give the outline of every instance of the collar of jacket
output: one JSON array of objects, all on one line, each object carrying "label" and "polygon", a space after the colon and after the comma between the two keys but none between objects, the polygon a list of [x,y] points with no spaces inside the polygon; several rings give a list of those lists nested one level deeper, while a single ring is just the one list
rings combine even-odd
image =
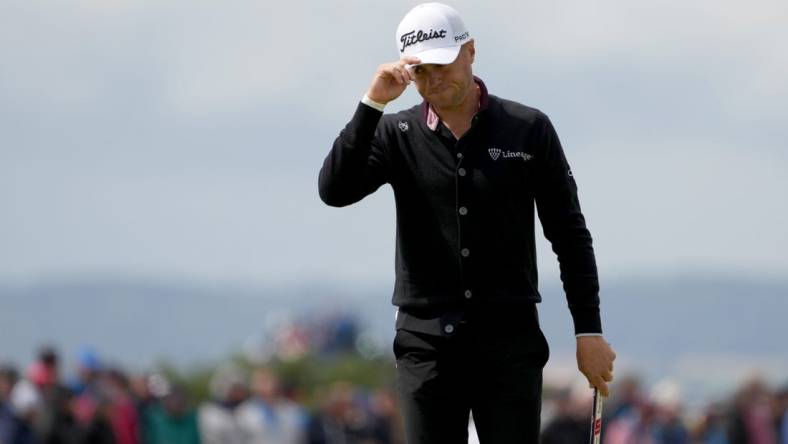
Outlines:
[{"label": "collar of jacket", "polygon": [[[424,123],[433,131],[437,129],[440,122],[440,118],[429,103],[426,100],[422,102],[421,109],[421,116]],[[479,107],[478,114],[487,109],[489,104],[488,91],[483,81],[478,77],[474,76],[474,81],[478,86],[480,90]]]}]

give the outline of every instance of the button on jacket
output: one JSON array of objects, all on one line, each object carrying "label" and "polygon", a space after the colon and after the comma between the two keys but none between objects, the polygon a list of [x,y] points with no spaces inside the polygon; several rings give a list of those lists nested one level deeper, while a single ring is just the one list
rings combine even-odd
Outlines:
[{"label": "button on jacket", "polygon": [[455,324],[471,312],[515,310],[541,301],[537,281],[534,214],[536,208],[545,234],[559,260],[561,276],[576,333],[601,333],[597,273],[591,237],[580,209],[575,181],[556,133],[548,117],[539,110],[488,94],[483,81],[475,79],[480,89],[480,106],[469,130],[456,141],[426,102],[394,114],[385,114],[360,102],[350,122],[339,134],[319,173],[319,195],[328,206],[344,206],[357,202],[388,182],[393,189],[397,213],[395,281],[392,303],[400,308],[397,327],[450,336]]}]

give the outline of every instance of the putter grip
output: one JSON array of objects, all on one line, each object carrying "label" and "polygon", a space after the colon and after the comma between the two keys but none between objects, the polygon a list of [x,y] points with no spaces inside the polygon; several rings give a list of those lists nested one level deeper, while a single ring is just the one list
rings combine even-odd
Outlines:
[{"label": "putter grip", "polygon": [[601,436],[602,417],[603,397],[596,387],[594,390],[590,432],[590,444],[599,444]]}]

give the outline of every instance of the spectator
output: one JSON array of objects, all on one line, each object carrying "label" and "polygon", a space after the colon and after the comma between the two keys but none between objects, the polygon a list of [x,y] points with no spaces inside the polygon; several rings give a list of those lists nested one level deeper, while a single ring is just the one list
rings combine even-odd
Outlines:
[{"label": "spectator", "polygon": [[139,435],[140,442],[143,444],[148,444],[145,440],[145,435],[144,431],[146,427],[145,420],[150,416],[149,412],[157,403],[157,399],[153,394],[149,383],[151,378],[155,378],[156,375],[141,374],[132,376],[130,382],[130,389],[133,401],[135,405],[140,430]]},{"label": "spectator", "polygon": [[730,428],[730,438],[732,444],[777,444],[777,437],[773,421],[774,415],[772,408],[772,398],[763,381],[756,377],[747,382],[740,390],[735,399]]},{"label": "spectator", "polygon": [[14,386],[10,394],[10,400],[11,410],[15,418],[13,430],[9,442],[15,444],[39,444],[40,442],[36,437],[33,430],[33,425],[41,411],[41,398],[37,389],[34,384],[26,380],[19,380]]},{"label": "spectator", "polygon": [[604,410],[604,421],[607,423],[621,416],[631,416],[637,413],[637,411],[643,403],[643,396],[640,386],[639,378],[633,375],[627,375],[617,384],[612,392],[610,399],[605,401],[606,407]]},{"label": "spectator", "polygon": [[89,348],[85,348],[78,354],[77,380],[71,384],[71,389],[75,396],[72,405],[72,411],[76,420],[82,427],[86,427],[94,420],[98,406],[99,387],[97,383],[101,369],[98,358],[95,352]]},{"label": "spectator", "polygon": [[154,405],[149,409],[145,422],[145,443],[150,444],[200,444],[199,430],[195,411],[189,407],[184,390],[176,385],[168,385],[168,391],[161,393],[161,399],[159,405]]},{"label": "spectator", "polygon": [[320,409],[310,420],[308,426],[308,444],[338,444],[348,442],[348,433],[345,427],[345,419],[351,407],[352,397],[348,384],[336,383],[331,388],[322,400]]},{"label": "spectator", "polygon": [[130,393],[129,384],[128,380],[124,373],[117,369],[112,369],[105,373],[102,378],[101,388],[107,397],[109,402],[109,414],[110,422],[116,444],[140,444],[139,433],[139,422],[136,407]]},{"label": "spectator", "polygon": [[329,390],[320,412],[312,418],[308,426],[308,444],[314,444],[377,443],[373,420],[368,412],[358,405],[355,390],[352,385],[341,381],[333,384]]},{"label": "spectator", "polygon": [[115,444],[115,436],[111,424],[111,406],[109,400],[103,397],[98,397],[93,415],[87,423],[82,424],[79,430],[79,437],[78,442],[82,444]]},{"label": "spectator", "polygon": [[72,383],[71,388],[73,396],[69,402],[69,409],[76,425],[76,442],[87,444],[115,444],[115,438],[111,423],[112,412],[111,401],[100,385],[102,370],[98,356],[95,351],[88,347],[84,347],[77,356],[77,369],[78,379]]},{"label": "spectator", "polygon": [[31,367],[28,372],[30,380],[37,386],[42,400],[41,410],[35,424],[35,432],[42,444],[72,444],[78,441],[78,429],[69,407],[72,397],[70,390],[60,383],[59,357],[54,348],[49,346],[44,346],[39,351],[37,360]]},{"label": "spectator", "polygon": [[788,385],[785,385],[777,397],[778,403],[777,416],[780,444],[788,444]]},{"label": "spectator", "polygon": [[603,427],[602,438],[604,444],[661,444],[654,441],[651,431],[651,425],[654,415],[654,407],[641,398],[636,383],[635,387],[629,387],[630,391],[620,405],[612,405],[613,417],[606,422],[607,426]]},{"label": "spectator", "polygon": [[706,410],[694,434],[695,438],[693,442],[697,442],[703,444],[730,444],[727,434],[724,419],[724,406],[719,403],[712,403]]},{"label": "spectator", "polygon": [[213,376],[210,382],[210,392],[213,399],[200,406],[198,413],[198,423],[200,431],[201,440],[203,444],[245,444],[244,434],[236,417],[238,406],[248,398],[248,389],[245,376],[240,370],[234,367],[226,367],[218,370]]},{"label": "spectator", "polygon": [[659,382],[655,385],[652,391],[652,399],[654,407],[654,420],[651,426],[651,433],[655,442],[661,444],[688,444],[689,440],[689,434],[687,429],[682,420],[681,414],[682,406],[680,388],[676,382],[668,380]]},{"label": "spectator", "polygon": [[544,444],[574,444],[588,441],[590,431],[589,411],[591,413],[593,395],[587,383],[579,383],[574,385],[569,389],[559,392],[556,402],[556,412],[554,417],[544,428],[541,441]]},{"label": "spectator", "polygon": [[390,388],[384,388],[376,391],[373,395],[372,409],[373,435],[376,441],[383,444],[404,443],[404,436],[400,413],[397,407],[397,400],[395,391]]},{"label": "spectator", "polygon": [[10,403],[12,391],[18,380],[18,373],[12,366],[4,366],[0,368],[0,443],[8,444],[13,442],[17,428],[17,419]]},{"label": "spectator", "polygon": [[278,378],[269,368],[258,368],[253,373],[251,381],[252,397],[238,407],[237,417],[247,443],[254,444],[301,444],[305,438],[306,414],[300,406],[282,396],[280,383]]}]

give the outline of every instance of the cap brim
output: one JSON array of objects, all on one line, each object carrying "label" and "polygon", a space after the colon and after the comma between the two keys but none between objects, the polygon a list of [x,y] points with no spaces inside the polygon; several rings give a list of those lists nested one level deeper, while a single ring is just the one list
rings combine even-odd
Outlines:
[{"label": "cap brim", "polygon": [[417,66],[421,64],[438,64],[442,65],[449,64],[455,61],[460,51],[461,46],[452,46],[448,47],[436,48],[420,52],[420,53],[411,54],[412,57],[416,57],[420,59],[420,64],[410,64],[406,66],[410,67]]}]

